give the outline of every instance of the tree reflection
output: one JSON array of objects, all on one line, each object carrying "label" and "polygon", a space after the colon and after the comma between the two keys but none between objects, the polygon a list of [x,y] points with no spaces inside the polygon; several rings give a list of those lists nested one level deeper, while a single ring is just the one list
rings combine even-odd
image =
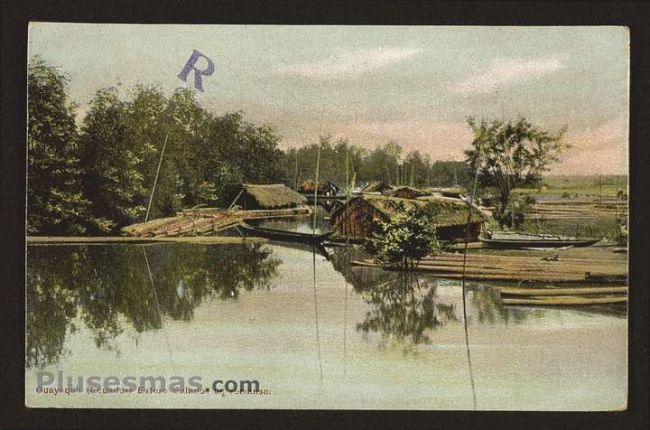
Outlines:
[{"label": "tree reflection", "polygon": [[432,343],[429,335],[430,331],[439,327],[451,320],[457,320],[455,313],[454,306],[436,302],[436,284],[427,280],[420,281],[416,275],[409,273],[404,272],[394,275],[392,280],[366,285],[363,294],[364,300],[373,307],[367,314],[363,322],[357,324],[357,330],[367,333],[374,332],[382,333],[382,346],[386,346],[389,342],[395,341],[407,348],[409,342],[413,345]]},{"label": "tree reflection", "polygon": [[529,317],[543,317],[543,311],[538,309],[530,310],[530,309],[508,306],[504,306],[499,297],[498,290],[489,286],[483,285],[478,286],[473,286],[469,293],[470,301],[473,310],[478,316],[478,322],[483,323],[511,322],[518,323],[522,323]]},{"label": "tree reflection", "polygon": [[66,333],[78,330],[73,321],[78,318],[89,329],[98,348],[113,349],[112,340],[124,330],[124,325],[128,324],[138,333],[162,327],[162,319],[166,316],[175,320],[191,321],[195,308],[204,301],[212,299],[236,300],[241,289],[250,290],[269,287],[280,261],[271,257],[272,251],[259,244],[204,246],[175,244],[150,246],[117,245],[113,246],[28,246],[28,267],[26,287],[26,367],[42,367],[56,363],[65,353],[64,349]]}]

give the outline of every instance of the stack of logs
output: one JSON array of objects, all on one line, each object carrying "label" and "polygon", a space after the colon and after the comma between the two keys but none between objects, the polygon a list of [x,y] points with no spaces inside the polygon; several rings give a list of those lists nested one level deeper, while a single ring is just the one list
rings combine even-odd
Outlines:
[{"label": "stack of logs", "polygon": [[169,237],[210,235],[222,230],[236,226],[247,220],[302,216],[311,214],[311,209],[307,207],[266,210],[232,210],[208,208],[183,210],[172,217],[157,219],[150,221],[131,225],[121,229],[124,235],[136,237]]}]

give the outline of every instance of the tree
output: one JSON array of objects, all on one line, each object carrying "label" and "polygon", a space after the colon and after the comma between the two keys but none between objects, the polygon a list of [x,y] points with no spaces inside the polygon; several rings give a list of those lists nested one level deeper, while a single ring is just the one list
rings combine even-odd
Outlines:
[{"label": "tree", "polygon": [[137,140],[128,120],[128,106],[119,97],[116,88],[99,89],[90,104],[90,110],[84,119],[81,129],[81,160],[86,169],[83,179],[84,190],[92,201],[95,213],[111,220],[113,229],[142,220],[145,209],[143,203],[148,191],[143,187],[144,177],[139,168],[142,160],[143,143]]},{"label": "tree", "polygon": [[494,216],[499,220],[503,219],[510,200],[511,193],[514,188],[539,179],[542,173],[548,170],[551,164],[559,161],[559,156],[568,145],[564,144],[561,140],[567,128],[563,128],[554,134],[536,127],[524,118],[506,122],[499,120],[486,121],[482,120],[478,122],[470,116],[468,123],[474,135],[472,143],[473,149],[466,151],[466,162],[473,173],[478,169],[479,180],[482,187],[494,187],[499,195],[499,206]]},{"label": "tree", "polygon": [[422,258],[438,247],[436,236],[436,230],[429,215],[429,207],[416,207],[404,210],[404,208],[387,222],[378,222],[378,231],[374,233],[367,245],[367,249],[374,254],[377,262],[384,267],[394,267],[407,270],[413,270]]},{"label": "tree", "polygon": [[68,79],[53,67],[48,65],[38,57],[34,57],[28,68],[28,144],[27,229],[28,233],[41,233],[65,235],[70,234],[83,234],[89,226],[93,225],[99,229],[105,227],[104,220],[90,217],[90,202],[83,196],[80,179],[83,172],[78,157],[78,137],[75,121],[75,105],[69,102],[66,91]]}]

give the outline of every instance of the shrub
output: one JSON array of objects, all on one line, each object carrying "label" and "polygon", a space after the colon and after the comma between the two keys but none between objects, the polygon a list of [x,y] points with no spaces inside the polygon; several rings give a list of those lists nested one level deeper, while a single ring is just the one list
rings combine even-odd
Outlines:
[{"label": "shrub", "polygon": [[411,208],[392,217],[390,221],[378,223],[377,230],[367,242],[366,249],[375,255],[376,262],[383,267],[390,267],[408,270],[414,269],[422,258],[438,248],[435,228],[427,214],[427,208]]}]

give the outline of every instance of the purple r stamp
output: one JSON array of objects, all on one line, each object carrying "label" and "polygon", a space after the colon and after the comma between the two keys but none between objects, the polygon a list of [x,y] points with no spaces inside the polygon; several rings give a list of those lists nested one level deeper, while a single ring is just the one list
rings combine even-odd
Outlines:
[{"label": "purple r stamp", "polygon": [[[209,76],[213,74],[216,69],[212,60],[197,50],[194,49],[181,72],[177,76],[186,83],[189,75],[192,70],[194,71],[194,84],[195,88],[201,91],[204,91],[202,83],[202,76]],[[207,62],[207,67],[203,70],[197,68],[196,63],[202,56]]]}]

